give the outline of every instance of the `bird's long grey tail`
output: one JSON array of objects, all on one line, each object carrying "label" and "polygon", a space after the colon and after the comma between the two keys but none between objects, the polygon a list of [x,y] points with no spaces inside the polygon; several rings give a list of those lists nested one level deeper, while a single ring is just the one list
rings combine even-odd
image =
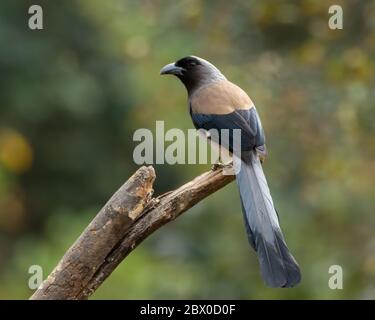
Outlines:
[{"label": "bird's long grey tail", "polygon": [[255,151],[251,151],[242,156],[241,167],[237,174],[236,178],[240,193],[242,205],[249,241],[256,251],[258,256],[262,276],[268,286],[273,287],[292,287],[300,282],[301,276],[299,266],[287,247],[279,223],[278,218],[261,164],[258,156]]}]

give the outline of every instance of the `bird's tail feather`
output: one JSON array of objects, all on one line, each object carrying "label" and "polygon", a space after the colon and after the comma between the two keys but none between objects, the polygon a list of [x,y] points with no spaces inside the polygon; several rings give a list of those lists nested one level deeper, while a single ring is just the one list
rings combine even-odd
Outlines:
[{"label": "bird's tail feather", "polygon": [[241,162],[241,167],[236,178],[240,193],[242,205],[249,241],[256,251],[258,256],[262,275],[267,285],[271,287],[292,287],[300,282],[301,276],[299,266],[287,247],[281,230],[279,224],[278,218],[261,164],[258,156],[254,150],[244,156]]}]

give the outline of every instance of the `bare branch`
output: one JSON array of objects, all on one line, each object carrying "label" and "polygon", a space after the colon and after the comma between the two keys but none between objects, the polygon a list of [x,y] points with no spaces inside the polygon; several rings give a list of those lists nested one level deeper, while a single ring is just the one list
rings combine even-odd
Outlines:
[{"label": "bare branch", "polygon": [[131,251],[149,235],[165,224],[173,220],[200,201],[234,180],[234,175],[223,175],[223,169],[206,172],[175,190],[162,195],[156,198],[151,198],[153,182],[155,178],[154,168],[150,167],[142,167],[117,191],[93,220],[73,245],[65,254],[57,266],[38,290],[34,293],[30,299],[86,299],[93,293]]}]

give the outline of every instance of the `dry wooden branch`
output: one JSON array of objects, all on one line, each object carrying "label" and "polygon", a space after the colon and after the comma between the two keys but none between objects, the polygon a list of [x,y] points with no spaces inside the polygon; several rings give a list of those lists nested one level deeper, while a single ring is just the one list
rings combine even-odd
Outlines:
[{"label": "dry wooden branch", "polygon": [[153,167],[141,167],[110,199],[63,257],[49,276],[31,297],[30,299],[86,299],[96,290],[130,252],[149,235],[166,223],[173,220],[200,201],[234,180],[234,175],[223,175],[223,168],[204,173],[177,189],[162,195],[156,198],[152,198],[152,186],[155,179],[155,173]]}]

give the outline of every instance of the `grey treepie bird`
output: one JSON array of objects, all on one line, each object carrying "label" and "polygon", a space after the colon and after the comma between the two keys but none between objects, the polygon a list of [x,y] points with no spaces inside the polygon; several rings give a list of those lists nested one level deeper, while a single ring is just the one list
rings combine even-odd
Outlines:
[{"label": "grey treepie bird", "polygon": [[[264,132],[256,109],[251,99],[241,88],[231,82],[211,63],[201,58],[194,56],[187,56],[174,63],[170,63],[161,69],[160,74],[169,74],[177,76],[187,88],[189,109],[192,120],[196,128],[207,130],[213,129],[220,130],[229,129],[229,136],[233,138],[233,129],[241,129],[240,152],[238,156],[241,162],[239,171],[236,175],[236,179],[239,190],[244,218],[249,241],[257,253],[262,276],[267,285],[271,287],[292,287],[300,282],[301,276],[298,264],[288,249],[279,224],[279,219],[263,171],[261,161],[266,153]],[[229,146],[224,146],[231,152],[236,153],[229,138]],[[220,139],[216,142],[221,143]]]}]

